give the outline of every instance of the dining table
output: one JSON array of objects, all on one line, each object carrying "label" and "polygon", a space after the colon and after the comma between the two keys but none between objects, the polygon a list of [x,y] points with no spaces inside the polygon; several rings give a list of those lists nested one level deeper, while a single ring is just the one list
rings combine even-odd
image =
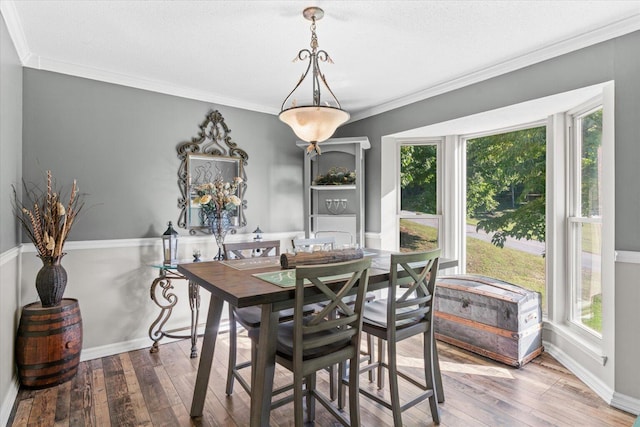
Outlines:
[{"label": "dining table", "polygon": [[[261,323],[257,356],[253,366],[262,375],[251,375],[250,426],[269,426],[271,402],[275,368],[277,329],[280,310],[293,307],[295,298],[295,274],[291,275],[294,270],[281,270],[279,257],[261,257],[244,259],[189,263],[177,265],[178,271],[191,281],[210,293],[210,299],[190,413],[191,417],[202,417],[214,354],[224,302],[239,308],[253,306],[261,306]],[[372,261],[369,278],[368,291],[377,291],[389,286],[390,252],[368,248],[363,251],[365,257],[370,257]],[[310,285],[305,288],[305,303],[322,302],[322,295]],[[439,269],[457,266],[457,261],[440,258]],[[340,285],[340,280],[336,279],[336,287]]]}]

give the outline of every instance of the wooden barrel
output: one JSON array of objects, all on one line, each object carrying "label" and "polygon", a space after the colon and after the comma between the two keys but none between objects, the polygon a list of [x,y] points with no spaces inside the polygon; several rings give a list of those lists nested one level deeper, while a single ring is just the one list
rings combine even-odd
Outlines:
[{"label": "wooden barrel", "polygon": [[22,385],[28,388],[43,388],[63,383],[74,377],[78,368],[82,344],[82,320],[78,301],[74,299],[63,299],[59,306],[43,308],[40,302],[29,304],[23,308],[18,330],[16,342],[16,359],[19,377]]}]

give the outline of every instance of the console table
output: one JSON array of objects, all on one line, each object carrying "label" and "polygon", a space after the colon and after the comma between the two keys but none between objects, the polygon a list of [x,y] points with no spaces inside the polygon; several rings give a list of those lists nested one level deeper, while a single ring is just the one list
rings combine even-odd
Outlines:
[{"label": "console table", "polygon": [[[159,270],[159,275],[152,283],[150,289],[150,296],[152,300],[161,310],[158,316],[152,323],[149,329],[149,336],[153,342],[150,352],[154,353],[159,351],[159,341],[165,337],[180,339],[191,338],[191,351],[190,358],[198,358],[197,347],[197,333],[200,304],[200,299],[199,286],[191,281],[177,270],[177,265],[166,265],[159,263],[151,266]],[[191,317],[190,327],[168,330],[163,329],[171,315],[174,307],[178,302],[178,296],[172,292],[174,279],[188,281],[188,294]],[[189,328],[190,334],[177,334],[175,333]]]}]

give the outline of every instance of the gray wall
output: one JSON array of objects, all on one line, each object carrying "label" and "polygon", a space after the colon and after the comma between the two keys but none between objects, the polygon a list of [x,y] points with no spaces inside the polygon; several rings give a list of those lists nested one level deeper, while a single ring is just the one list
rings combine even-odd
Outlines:
[{"label": "gray wall", "polygon": [[[638,168],[640,164],[640,31],[592,46],[485,81],[343,126],[337,136],[368,136],[373,147],[366,152],[367,171],[366,182],[366,231],[380,232],[381,136],[412,129],[555,94],[611,80],[615,80],[615,173],[616,187],[615,250],[640,251],[640,190]],[[640,400],[640,375],[637,369],[638,354],[640,354],[640,332],[637,319],[639,287],[637,278],[639,273],[638,264],[616,264],[615,309],[615,391]]]},{"label": "gray wall", "polygon": [[18,245],[18,238],[16,222],[13,215],[11,202],[13,193],[11,186],[17,186],[18,192],[20,188],[22,147],[22,68],[19,58],[9,35],[3,18],[1,18],[0,33],[0,253]]},{"label": "gray wall", "polygon": [[638,182],[638,168],[640,157],[640,31],[586,48],[485,81],[346,125],[339,129],[339,136],[368,136],[373,147],[366,152],[367,172],[366,192],[367,232],[380,232],[380,145],[382,136],[502,107],[615,79],[616,183],[616,249],[640,251],[640,223],[637,216],[640,211],[640,186],[624,184]]},{"label": "gray wall", "polygon": [[0,14],[0,344],[0,425],[6,424],[13,399],[17,393],[17,383],[15,379],[14,348],[13,344],[18,322],[18,316],[20,304],[19,297],[20,257],[17,248],[19,243],[17,222],[11,210],[12,185],[20,185],[22,149],[22,68],[16,51],[8,34],[4,18]]},{"label": "gray wall", "polygon": [[87,194],[85,208],[68,240],[100,240],[159,236],[166,228],[167,220],[178,221],[177,200],[180,194],[177,185],[178,160],[176,150],[177,145],[197,135],[198,127],[210,109],[219,109],[231,131],[232,140],[248,153],[247,229],[250,233],[258,224],[266,232],[302,230],[302,150],[296,147],[293,133],[274,116],[111,84],[44,71],[24,69],[24,123],[23,175],[26,182],[41,182],[47,170],[51,169],[59,184],[68,188],[73,179],[77,179],[81,191]]}]

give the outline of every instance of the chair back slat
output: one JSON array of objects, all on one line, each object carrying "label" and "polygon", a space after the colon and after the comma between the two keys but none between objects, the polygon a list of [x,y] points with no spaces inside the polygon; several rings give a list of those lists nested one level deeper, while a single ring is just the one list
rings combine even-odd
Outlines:
[{"label": "chair back slat", "polygon": [[[330,264],[297,266],[296,271],[296,288],[294,318],[294,343],[301,343],[298,346],[294,345],[294,357],[302,357],[302,353],[307,350],[323,348],[333,346],[346,346],[346,342],[355,349],[359,348],[359,339],[362,322],[362,307],[367,286],[371,261],[368,257],[357,260]],[[314,293],[321,293],[326,302],[322,309],[312,314],[305,315],[302,310],[308,281],[310,282]],[[353,294],[355,288],[356,296],[356,304],[350,304],[345,299]],[[330,316],[337,309],[344,311],[342,316]],[[339,280],[335,276],[345,276]]]},{"label": "chair back slat", "polygon": [[334,239],[334,246],[342,247],[342,245],[353,245],[353,236],[350,232],[344,231],[334,231],[326,230],[324,231],[317,231],[315,234],[315,238],[325,238],[329,237]]},{"label": "chair back slat", "polygon": [[435,289],[435,280],[441,251],[437,249],[429,252],[398,254],[391,255],[390,285],[387,309],[387,320],[389,328],[395,328],[397,324],[406,324],[406,320],[418,320],[431,321],[433,300]]},{"label": "chair back slat", "polygon": [[421,308],[423,309],[418,309],[410,311],[411,312],[397,313],[396,316],[396,322],[399,322],[403,320],[410,319],[420,319],[424,318],[426,314],[430,311],[428,308]]},{"label": "chair back slat", "polygon": [[280,256],[280,240],[270,240],[268,241],[235,242],[233,243],[223,243],[223,248],[225,259],[233,259],[231,258],[244,259],[248,257],[246,251],[250,250],[252,254],[256,250],[260,250],[260,257],[273,256]]},{"label": "chair back slat", "polygon": [[292,245],[294,249],[298,249],[312,248],[317,245],[330,245],[331,249],[335,249],[336,242],[335,237],[331,236],[325,237],[308,238],[298,239],[292,239]]},{"label": "chair back slat", "polygon": [[320,337],[316,337],[307,339],[303,342],[302,351],[307,350],[325,347],[329,346],[337,342],[351,340],[358,332],[352,328],[350,329],[344,329],[331,335],[321,335]]},{"label": "chair back slat", "polygon": [[417,304],[422,305],[425,303],[428,303],[431,298],[430,294],[425,296],[413,298],[411,300],[397,301],[396,304],[396,308],[401,309],[399,308],[404,308],[413,306]]}]

